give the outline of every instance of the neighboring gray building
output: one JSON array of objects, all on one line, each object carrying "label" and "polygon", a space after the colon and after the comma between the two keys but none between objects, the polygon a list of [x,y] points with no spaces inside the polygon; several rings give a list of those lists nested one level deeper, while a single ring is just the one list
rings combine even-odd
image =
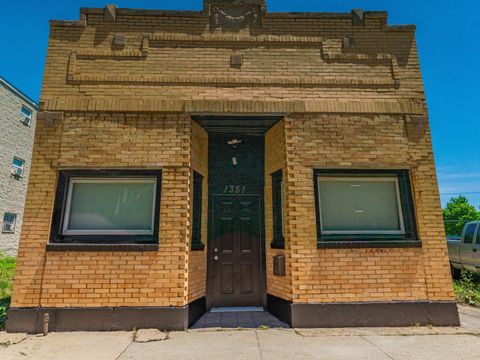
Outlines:
[{"label": "neighboring gray building", "polygon": [[17,251],[27,189],[34,137],[36,121],[37,104],[7,81],[0,76],[0,227],[0,252],[9,255],[16,255]]}]

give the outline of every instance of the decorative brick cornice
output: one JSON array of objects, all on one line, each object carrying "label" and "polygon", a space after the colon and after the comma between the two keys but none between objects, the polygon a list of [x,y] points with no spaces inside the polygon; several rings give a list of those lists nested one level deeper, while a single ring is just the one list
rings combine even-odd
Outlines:
[{"label": "decorative brick cornice", "polygon": [[312,46],[315,45],[321,45],[324,39],[323,37],[301,36],[279,35],[259,35],[255,36],[242,34],[220,33],[208,33],[200,35],[194,35],[179,33],[155,33],[148,36],[151,41],[171,42],[180,43],[214,43],[238,45],[247,44],[251,46],[262,46],[289,45],[294,46],[303,44]]},{"label": "decorative brick cornice", "polygon": [[87,24],[86,19],[81,19],[83,20],[50,20],[50,26],[53,27],[70,27],[85,28]]},{"label": "decorative brick cornice", "polygon": [[139,85],[199,85],[228,87],[249,86],[255,87],[259,86],[288,87],[344,87],[367,88],[391,88],[396,86],[396,82],[390,78],[339,77],[333,78],[325,76],[246,76],[224,75],[147,75],[143,76],[131,75],[115,75],[94,74],[90,75],[75,75],[69,82],[73,84],[94,84],[125,83]]},{"label": "decorative brick cornice", "polygon": [[[265,35],[256,36],[242,35],[220,34],[191,35],[178,33],[158,33],[154,34],[144,34],[140,49],[121,50],[103,49],[80,49],[72,51],[69,61],[67,77],[67,81],[72,84],[100,84],[123,83],[142,85],[199,85],[232,87],[239,86],[308,87],[342,87],[365,88],[398,88],[400,84],[398,76],[398,63],[396,57],[390,54],[384,54],[368,55],[370,54],[336,52],[324,47],[324,39],[320,37],[312,37]],[[295,46],[320,47],[324,61],[332,63],[345,61],[361,63],[383,64],[391,68],[391,77],[361,77],[337,76],[333,77],[325,76],[293,75],[278,76],[258,75],[254,76],[228,75],[181,74],[177,75],[166,74],[156,75],[117,75],[101,73],[91,74],[76,74],[76,61],[81,58],[92,60],[99,58],[131,58],[145,60],[149,55],[152,47],[159,47],[159,43],[173,43],[177,46],[202,43],[236,46],[240,45],[255,46]]]},{"label": "decorative brick cornice", "polygon": [[141,58],[145,56],[143,50],[123,50],[101,49],[83,49],[75,51],[77,59],[80,58],[94,58],[92,59],[99,58]]}]

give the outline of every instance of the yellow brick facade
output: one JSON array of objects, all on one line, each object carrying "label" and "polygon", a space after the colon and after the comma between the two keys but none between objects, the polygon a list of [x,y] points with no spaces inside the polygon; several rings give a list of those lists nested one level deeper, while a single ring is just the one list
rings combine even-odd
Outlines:
[{"label": "yellow brick facade", "polygon": [[[15,293],[12,306],[47,306],[58,307],[85,306],[89,307],[106,306],[183,306],[187,300],[187,250],[189,242],[190,143],[191,122],[189,116],[177,115],[79,114],[65,114],[64,119],[51,125],[41,122],[36,138],[33,163],[35,178],[29,189],[26,208],[29,215],[27,224],[22,236],[15,279]],[[64,253],[46,252],[45,247],[49,240],[50,224],[58,170],[72,168],[161,168],[163,172],[159,242],[163,244],[157,253],[98,253],[68,252]]]},{"label": "yellow brick facade", "polygon": [[[103,9],[82,9],[79,22],[52,21],[41,101],[12,302],[13,308],[48,307],[182,306],[207,295],[207,251],[190,251],[193,170],[203,175],[202,240],[208,242],[208,134],[191,115],[274,115],[283,118],[265,134],[265,219],[266,293],[296,303],[453,300],[443,225],[429,128],[412,122],[412,117],[428,117],[413,26],[389,27],[385,12],[364,12],[362,25],[355,24],[351,14],[300,14],[262,13],[261,26],[236,32],[211,30],[211,15],[206,12],[129,11],[117,8],[115,20],[107,19]],[[63,169],[162,169],[159,250],[150,252],[47,252],[58,173]],[[417,225],[422,248],[317,249],[317,240],[313,169],[408,169],[411,177]],[[285,249],[271,249],[272,225],[271,173],[283,169]],[[286,277],[273,276],[272,258],[280,253],[286,257]],[[120,48],[112,43],[117,34],[125,36],[126,44]],[[231,66],[231,55],[243,55],[241,67]],[[355,39],[355,47],[341,46],[346,37]]]},{"label": "yellow brick facade", "polygon": [[[203,176],[202,205],[202,243],[207,244],[208,196],[208,133],[195,122],[191,122],[191,159],[192,169]],[[206,292],[207,262],[206,254],[208,250],[200,251],[192,251],[190,248],[188,259],[188,303],[205,296]],[[190,198],[193,206],[193,197]]]},{"label": "yellow brick facade", "polygon": [[[293,262],[292,270],[294,302],[412,300],[452,300],[453,294],[445,244],[445,238],[431,142],[428,132],[419,143],[410,142],[405,134],[405,118],[379,115],[369,116],[343,116],[293,115],[285,118],[286,146],[287,150],[286,219]],[[397,169],[410,169],[419,235],[423,245],[421,249],[354,249],[316,250],[316,234],[313,176],[312,168]]]}]

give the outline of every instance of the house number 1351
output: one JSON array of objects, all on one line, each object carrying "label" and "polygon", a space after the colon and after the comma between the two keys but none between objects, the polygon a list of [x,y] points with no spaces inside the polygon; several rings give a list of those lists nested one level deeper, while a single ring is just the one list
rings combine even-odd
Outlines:
[{"label": "house number 1351", "polygon": [[236,185],[226,185],[224,189],[224,194],[245,194],[246,188],[246,186]]}]

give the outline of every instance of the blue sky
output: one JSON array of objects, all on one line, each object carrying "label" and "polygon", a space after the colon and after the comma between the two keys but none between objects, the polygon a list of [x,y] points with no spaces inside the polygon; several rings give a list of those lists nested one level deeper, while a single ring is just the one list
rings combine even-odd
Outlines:
[{"label": "blue sky", "polygon": [[[480,61],[480,31],[477,25],[480,8],[480,0],[320,0],[316,1],[308,0],[267,0],[268,11],[312,11],[341,12],[356,8],[368,10],[389,10],[389,24],[416,24],[418,45],[429,107],[436,161],[443,202],[460,193],[465,193],[476,207],[480,208],[480,72],[478,68]],[[79,7],[103,7],[107,1],[87,0],[26,0],[20,1],[0,0],[0,28],[2,52],[0,56],[0,74],[35,100],[39,97],[49,29],[48,19],[79,19]],[[202,8],[203,0],[117,0],[112,2],[121,7],[137,8],[198,10]]]}]

